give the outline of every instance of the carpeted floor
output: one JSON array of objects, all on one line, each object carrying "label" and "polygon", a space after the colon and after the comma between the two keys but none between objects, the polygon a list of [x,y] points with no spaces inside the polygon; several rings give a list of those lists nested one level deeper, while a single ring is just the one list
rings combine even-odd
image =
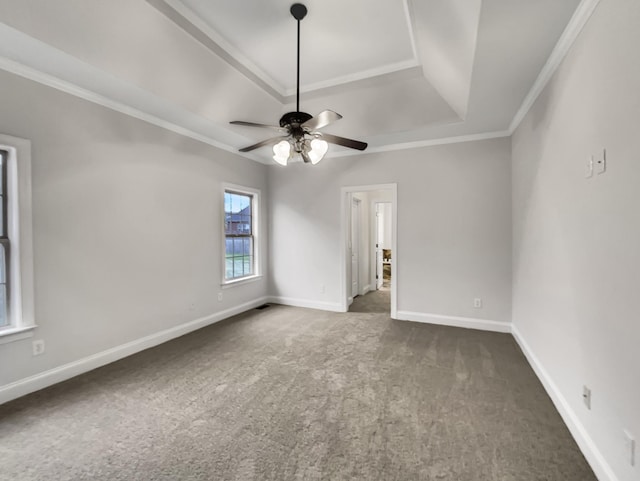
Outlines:
[{"label": "carpeted floor", "polygon": [[357,313],[390,313],[390,286],[384,286],[380,289],[375,291],[370,291],[364,295],[355,297],[349,309],[350,312]]},{"label": "carpeted floor", "polygon": [[333,313],[297,308],[276,306],[249,312],[0,407],[0,480],[311,480],[592,481],[596,479],[518,347],[509,335],[397,321],[382,313]]}]

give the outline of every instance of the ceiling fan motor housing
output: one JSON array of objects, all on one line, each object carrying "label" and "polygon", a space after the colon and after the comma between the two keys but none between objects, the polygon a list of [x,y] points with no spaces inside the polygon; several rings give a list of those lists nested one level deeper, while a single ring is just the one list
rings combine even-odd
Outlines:
[{"label": "ceiling fan motor housing", "polygon": [[[343,117],[335,112],[328,110],[321,112],[315,120],[311,114],[299,111],[300,81],[300,22],[308,13],[307,9],[302,3],[296,3],[290,6],[290,12],[297,22],[297,50],[296,111],[285,113],[279,120],[280,130],[286,129],[287,137],[277,137],[240,149],[241,152],[247,152],[268,145],[274,145],[274,160],[286,166],[285,151],[289,153],[291,148],[300,155],[305,162],[314,164],[321,160],[326,152],[328,142],[354,149],[363,150],[367,147],[366,143],[329,134],[321,134],[316,131]],[[272,126],[242,121],[232,121],[233,124],[265,128],[275,128]],[[276,153],[276,146],[288,141],[289,145],[283,144]],[[320,146],[316,150],[311,146],[314,142]],[[319,141],[319,137],[325,137]]]},{"label": "ceiling fan motor housing", "polygon": [[[305,131],[301,125],[308,120],[314,118],[310,114],[303,112],[291,112],[284,114],[280,120],[280,126],[287,129],[292,138],[295,140],[295,144],[297,144],[304,139]],[[299,149],[295,150],[299,153]]]},{"label": "ceiling fan motor housing", "polygon": [[288,112],[282,116],[279,122],[281,127],[294,126],[299,126],[308,120],[314,117],[306,112]]}]

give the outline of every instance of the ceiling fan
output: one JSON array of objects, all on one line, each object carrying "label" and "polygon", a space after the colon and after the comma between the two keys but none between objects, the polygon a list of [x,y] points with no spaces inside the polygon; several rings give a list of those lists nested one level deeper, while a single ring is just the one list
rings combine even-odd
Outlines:
[{"label": "ceiling fan", "polygon": [[265,146],[273,146],[273,159],[280,164],[286,166],[289,159],[298,153],[304,162],[315,164],[322,160],[328,149],[328,142],[346,147],[363,151],[367,148],[367,143],[330,134],[318,132],[318,130],[342,118],[340,114],[330,110],[323,111],[314,117],[305,112],[301,112],[299,107],[300,87],[300,21],[307,15],[307,8],[302,4],[296,3],[291,6],[290,11],[297,22],[297,74],[296,111],[285,113],[281,118],[278,126],[274,126],[251,122],[241,121],[232,121],[230,124],[278,130],[286,135],[268,139],[253,145],[240,149],[240,152],[247,152]]}]

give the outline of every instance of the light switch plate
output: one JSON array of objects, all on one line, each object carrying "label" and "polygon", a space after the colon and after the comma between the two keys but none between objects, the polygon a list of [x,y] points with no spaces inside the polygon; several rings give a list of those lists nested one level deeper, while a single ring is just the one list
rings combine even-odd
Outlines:
[{"label": "light switch plate", "polygon": [[594,159],[592,155],[590,155],[587,160],[585,164],[585,178],[590,178],[593,176],[594,164]]},{"label": "light switch plate", "polygon": [[587,409],[591,410],[591,390],[587,386],[583,386],[583,401]]},{"label": "light switch plate", "polygon": [[606,149],[602,149],[604,150],[599,154],[595,163],[595,169],[597,173],[598,174],[602,174],[606,172],[607,162],[607,156]]}]

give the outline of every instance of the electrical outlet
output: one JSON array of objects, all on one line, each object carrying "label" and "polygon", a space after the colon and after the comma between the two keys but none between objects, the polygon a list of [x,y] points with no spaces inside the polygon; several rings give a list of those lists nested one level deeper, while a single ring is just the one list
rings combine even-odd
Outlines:
[{"label": "electrical outlet", "polygon": [[591,410],[591,391],[587,386],[583,386],[583,401],[587,409]]},{"label": "electrical outlet", "polygon": [[44,353],[45,349],[45,345],[44,340],[34,340],[32,343],[32,350],[33,356],[38,356]]},{"label": "electrical outlet", "polygon": [[224,293],[220,292],[218,294],[218,301],[221,302],[222,302],[223,298],[223,294]]},{"label": "electrical outlet", "polygon": [[482,299],[480,298],[475,298],[474,301],[474,308],[482,308]]},{"label": "electrical outlet", "polygon": [[636,456],[636,442],[631,433],[625,430],[624,432],[625,438],[626,456],[631,466],[635,466],[636,462],[635,458]]}]

